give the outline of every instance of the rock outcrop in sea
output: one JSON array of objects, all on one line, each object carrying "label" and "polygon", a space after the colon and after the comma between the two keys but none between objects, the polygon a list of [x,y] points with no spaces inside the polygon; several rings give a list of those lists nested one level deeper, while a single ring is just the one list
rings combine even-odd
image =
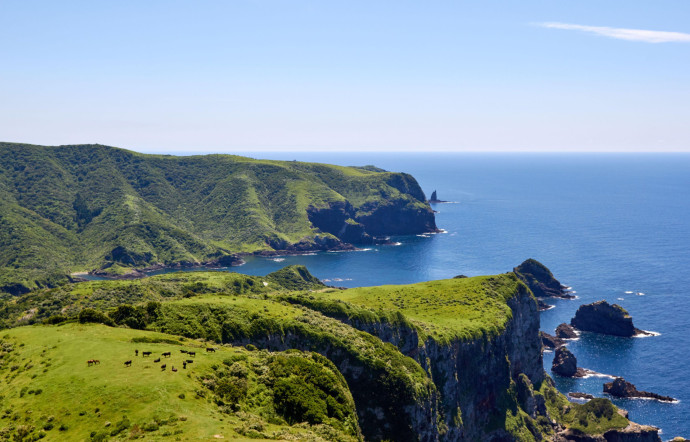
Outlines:
[{"label": "rock outcrop in sea", "polygon": [[624,337],[630,337],[642,334],[651,334],[634,327],[632,318],[624,308],[616,304],[610,304],[604,300],[580,306],[575,315],[571,320],[571,325],[579,330]]},{"label": "rock outcrop in sea", "polygon": [[447,203],[448,201],[438,199],[436,190],[434,190],[431,195],[430,199],[427,201],[430,203]]},{"label": "rock outcrop in sea", "polygon": [[542,342],[543,347],[551,349],[555,349],[564,345],[565,345],[565,341],[562,339],[544,332],[540,331],[540,335]]},{"label": "rock outcrop in sea", "polygon": [[644,391],[640,391],[631,383],[620,377],[617,377],[614,381],[604,384],[603,389],[604,392],[616,397],[633,398],[642,398],[653,399],[665,402],[674,402],[676,399],[667,396],[663,396],[658,394]]},{"label": "rock outcrop in sea", "polygon": [[556,329],[555,332],[555,336],[562,339],[574,339],[578,337],[577,332],[573,328],[573,327],[565,323],[561,323]]},{"label": "rock outcrop in sea", "polygon": [[565,286],[555,279],[553,275],[549,269],[537,260],[529,258],[513,270],[520,280],[528,286],[534,295],[538,298],[558,297],[559,298],[571,299],[575,297],[568,293]]},{"label": "rock outcrop in sea", "polygon": [[566,377],[583,377],[586,373],[584,369],[577,367],[577,360],[574,354],[568,350],[565,346],[557,347],[551,370],[557,374]]}]

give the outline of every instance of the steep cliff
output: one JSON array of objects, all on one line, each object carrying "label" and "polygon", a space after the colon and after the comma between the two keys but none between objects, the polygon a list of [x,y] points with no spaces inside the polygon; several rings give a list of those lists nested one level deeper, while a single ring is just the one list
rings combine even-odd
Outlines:
[{"label": "steep cliff", "polygon": [[[349,290],[323,298],[316,296],[291,295],[286,298],[291,302],[299,303],[338,319],[394,345],[403,353],[415,359],[430,375],[439,392],[442,426],[439,440],[487,440],[516,437],[522,431],[528,431],[527,421],[544,414],[543,399],[520,404],[517,398],[517,385],[521,375],[531,384],[541,384],[545,378],[542,361],[537,304],[529,290],[512,275],[500,275],[495,277],[464,278],[411,285]],[[399,315],[372,312],[371,308],[385,293],[392,295],[392,303],[405,306]],[[438,326],[427,319],[451,308],[446,315],[452,322],[446,326]],[[483,311],[479,316],[469,312],[476,310]],[[543,431],[535,428],[533,437]],[[419,321],[426,316],[426,322]]]}]

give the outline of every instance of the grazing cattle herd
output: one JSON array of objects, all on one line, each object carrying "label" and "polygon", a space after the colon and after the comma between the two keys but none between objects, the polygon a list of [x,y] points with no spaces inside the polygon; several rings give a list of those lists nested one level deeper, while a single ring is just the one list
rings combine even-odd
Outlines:
[{"label": "grazing cattle herd", "polygon": [[[160,357],[153,360],[154,363],[159,363],[162,357],[170,358],[172,356],[172,352],[168,351],[169,352],[162,352]],[[196,357],[196,352],[182,349],[180,349],[180,353],[185,354],[192,357]],[[87,362],[87,366],[99,365],[100,361],[97,359],[89,359]],[[187,369],[187,364],[193,363],[194,359],[187,359],[182,362],[183,369]],[[143,358],[153,355],[151,351],[142,351],[141,354]],[[128,360],[123,363],[126,368],[132,366],[134,360]],[[206,347],[206,352],[216,352],[216,349],[212,347]],[[167,364],[160,365],[161,371],[165,371],[167,367]],[[136,357],[138,357],[140,352],[137,348],[134,351]],[[179,370],[172,365],[171,370],[172,372],[176,372]]]}]

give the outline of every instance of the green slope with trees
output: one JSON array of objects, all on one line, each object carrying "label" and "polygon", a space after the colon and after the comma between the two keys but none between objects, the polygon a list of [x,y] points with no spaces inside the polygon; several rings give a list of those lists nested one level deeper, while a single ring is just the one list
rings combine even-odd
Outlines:
[{"label": "green slope with trees", "polygon": [[417,182],[407,174],[386,172],[379,169],[334,166],[312,163],[260,160],[230,155],[176,156],[148,155],[101,145],[85,145],[49,147],[0,142],[0,290],[16,294],[39,287],[52,286],[71,272],[98,271],[111,275],[121,275],[153,265],[194,265],[206,262],[227,265],[239,261],[235,254],[279,250],[324,250],[350,247],[348,243],[368,243],[374,235],[418,233],[435,229],[434,216]]}]

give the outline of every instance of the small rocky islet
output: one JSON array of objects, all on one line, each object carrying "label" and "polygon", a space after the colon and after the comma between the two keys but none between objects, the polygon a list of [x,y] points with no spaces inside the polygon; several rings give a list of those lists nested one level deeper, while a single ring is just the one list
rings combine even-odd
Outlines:
[{"label": "small rocky islet", "polygon": [[632,318],[624,308],[616,304],[609,304],[606,300],[602,300],[593,303],[580,306],[575,315],[571,320],[571,325],[578,330],[624,337],[632,337],[640,335],[654,335],[652,333],[636,328],[633,324]]},{"label": "small rocky islet", "polygon": [[677,400],[669,396],[665,396],[650,392],[637,390],[636,386],[633,384],[618,376],[614,381],[604,384],[603,391],[606,393],[616,397],[625,398],[635,398],[652,399],[664,402],[674,402]]}]

